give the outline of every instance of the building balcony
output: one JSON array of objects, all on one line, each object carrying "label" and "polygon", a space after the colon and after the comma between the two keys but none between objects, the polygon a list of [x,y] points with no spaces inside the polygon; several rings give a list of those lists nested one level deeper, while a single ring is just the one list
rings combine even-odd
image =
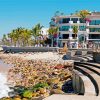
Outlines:
[{"label": "building balcony", "polygon": [[62,23],[58,24],[59,27],[64,26],[70,26],[70,23]]},{"label": "building balcony", "polygon": [[66,39],[57,39],[60,41],[69,41],[67,40],[71,41],[75,41],[79,39],[75,38],[69,39],[70,38]]},{"label": "building balcony", "polygon": [[[61,35],[62,34],[71,34],[69,33],[73,34],[73,32],[71,31],[59,31]],[[78,34],[89,33],[91,33],[86,31],[86,30],[84,31],[78,31],[77,35]]]},{"label": "building balcony", "polygon": [[88,39],[88,41],[93,41],[91,40],[98,41],[99,40],[100,42],[100,39]]},{"label": "building balcony", "polygon": [[69,21],[69,23],[60,23],[58,24],[59,28],[61,26],[68,26],[73,25],[77,25],[84,26],[82,25],[87,26],[87,23],[80,23],[78,20],[77,23],[73,23],[73,21]]},{"label": "building balcony", "polygon": [[72,28],[68,28],[70,29],[65,30],[67,29],[63,30],[59,30],[59,32],[64,33],[68,33],[72,32]]},{"label": "building balcony", "polygon": [[61,35],[62,34],[69,34],[71,32],[67,31],[59,31]]},{"label": "building balcony", "polygon": [[88,25],[90,26],[86,26],[89,28],[100,28],[100,25]]},{"label": "building balcony", "polygon": [[89,32],[89,34],[100,34],[100,32]]},{"label": "building balcony", "polygon": [[86,30],[80,31],[79,29],[78,34],[87,33],[87,31]]}]

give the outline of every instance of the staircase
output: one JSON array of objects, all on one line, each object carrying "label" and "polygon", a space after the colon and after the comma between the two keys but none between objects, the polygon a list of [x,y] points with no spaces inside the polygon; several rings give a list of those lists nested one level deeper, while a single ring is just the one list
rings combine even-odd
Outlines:
[{"label": "staircase", "polygon": [[[94,95],[94,91],[96,96],[100,96],[100,64],[96,63],[84,62],[75,62],[75,66],[74,71],[78,71],[76,72],[83,74],[81,75],[79,74],[81,78],[84,76],[85,79],[82,79],[83,81],[85,89],[85,91],[84,95]],[[85,80],[86,79],[88,80]]]},{"label": "staircase", "polygon": [[76,73],[78,73],[79,77],[81,77],[82,80],[84,85],[84,96],[82,95],[75,95],[73,94],[74,95],[70,95],[62,94],[64,95],[60,94],[55,94],[48,97],[42,100],[100,100],[100,64],[96,63],[84,62],[75,62],[75,66],[74,71]]}]

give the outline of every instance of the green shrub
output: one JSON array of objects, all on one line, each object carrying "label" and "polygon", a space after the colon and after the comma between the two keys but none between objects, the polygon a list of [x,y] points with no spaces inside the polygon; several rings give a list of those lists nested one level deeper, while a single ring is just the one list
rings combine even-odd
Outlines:
[{"label": "green shrub", "polygon": [[34,85],[32,90],[35,91],[39,90],[39,88],[45,88],[43,87],[48,88],[50,86],[46,83],[39,83],[37,84],[35,86]]},{"label": "green shrub", "polygon": [[23,97],[29,98],[32,98],[32,91],[28,90],[26,90],[25,92],[24,90]]}]

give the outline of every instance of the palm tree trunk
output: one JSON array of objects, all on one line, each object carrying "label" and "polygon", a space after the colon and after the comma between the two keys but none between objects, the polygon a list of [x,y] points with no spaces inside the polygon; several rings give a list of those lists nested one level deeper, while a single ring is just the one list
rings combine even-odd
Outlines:
[{"label": "palm tree trunk", "polygon": [[52,44],[51,42],[51,47],[53,47],[53,36],[51,36]]},{"label": "palm tree trunk", "polygon": [[76,32],[75,34],[75,40],[77,37]]}]

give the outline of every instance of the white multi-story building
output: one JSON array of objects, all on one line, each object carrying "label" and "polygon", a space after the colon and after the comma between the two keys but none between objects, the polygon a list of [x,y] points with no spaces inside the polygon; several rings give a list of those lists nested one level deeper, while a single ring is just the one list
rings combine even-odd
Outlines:
[{"label": "white multi-story building", "polygon": [[44,35],[48,35],[48,29],[50,28],[42,28],[41,30],[41,34]]},{"label": "white multi-story building", "polygon": [[40,32],[41,36],[42,35],[41,39],[46,39],[47,38],[49,33],[48,34],[48,29],[50,28],[45,28],[43,27]]},{"label": "white multi-story building", "polygon": [[[50,26],[53,27],[57,26],[59,29],[57,41],[57,46],[61,47],[66,43],[70,45],[70,48],[79,48],[80,46],[80,44],[84,44],[86,48],[87,46],[86,44],[98,42],[100,42],[100,12],[92,12],[91,15],[87,16],[85,21],[82,20],[79,16],[75,15],[61,16],[53,17],[50,23]],[[78,29],[77,38],[75,38],[75,33],[73,33],[73,27],[74,25],[78,26]]]}]

